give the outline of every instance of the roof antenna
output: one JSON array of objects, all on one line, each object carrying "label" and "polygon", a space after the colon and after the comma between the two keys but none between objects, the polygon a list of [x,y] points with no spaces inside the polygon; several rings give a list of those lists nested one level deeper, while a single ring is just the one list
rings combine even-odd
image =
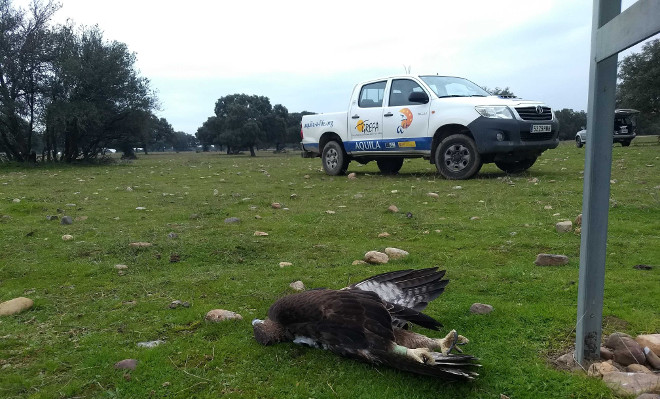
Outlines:
[{"label": "roof antenna", "polygon": [[404,70],[406,74],[410,74],[411,68],[411,67],[409,64],[407,67],[404,63],[403,68],[404,66]]}]

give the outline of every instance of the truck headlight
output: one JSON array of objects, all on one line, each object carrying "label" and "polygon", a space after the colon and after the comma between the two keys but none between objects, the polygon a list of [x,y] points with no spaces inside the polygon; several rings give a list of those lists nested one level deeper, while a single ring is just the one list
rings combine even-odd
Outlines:
[{"label": "truck headlight", "polygon": [[511,112],[508,107],[504,106],[476,106],[475,109],[480,115],[487,118],[506,119],[513,119],[513,116]]}]

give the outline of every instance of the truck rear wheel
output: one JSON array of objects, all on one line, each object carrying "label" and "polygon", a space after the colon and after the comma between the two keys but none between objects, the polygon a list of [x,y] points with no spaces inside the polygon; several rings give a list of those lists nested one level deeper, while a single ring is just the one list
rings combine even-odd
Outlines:
[{"label": "truck rear wheel", "polygon": [[404,159],[401,157],[391,157],[393,158],[387,157],[389,158],[381,158],[376,161],[379,169],[382,174],[394,174],[398,173],[401,168],[403,164]]},{"label": "truck rear wheel", "polygon": [[343,147],[337,141],[330,141],[323,147],[322,154],[322,163],[325,173],[332,176],[342,175],[346,172],[349,162],[348,158],[344,151]]},{"label": "truck rear wheel", "polygon": [[536,161],[538,157],[532,157],[534,158],[529,158],[515,161],[511,161],[507,162],[503,161],[495,161],[496,166],[503,171],[509,174],[514,174],[521,173],[525,171],[531,167]]},{"label": "truck rear wheel", "polygon": [[583,146],[583,144],[580,137],[578,137],[580,136],[576,137],[576,147],[578,148],[582,148]]},{"label": "truck rear wheel", "polygon": [[438,171],[444,178],[452,180],[461,179],[468,179],[474,176],[480,169],[482,165],[481,157],[477,150],[475,142],[469,136],[461,134],[455,134],[447,137],[438,144],[435,153],[435,163]]}]

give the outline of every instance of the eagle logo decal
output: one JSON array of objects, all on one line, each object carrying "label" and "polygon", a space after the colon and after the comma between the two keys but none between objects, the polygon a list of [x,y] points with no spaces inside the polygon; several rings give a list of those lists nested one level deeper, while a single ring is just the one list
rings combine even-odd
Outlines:
[{"label": "eagle logo decal", "polygon": [[403,134],[405,129],[407,129],[412,124],[413,120],[413,115],[411,111],[407,108],[403,108],[399,111],[401,118],[401,122],[400,126],[397,127],[397,133],[399,134]]}]

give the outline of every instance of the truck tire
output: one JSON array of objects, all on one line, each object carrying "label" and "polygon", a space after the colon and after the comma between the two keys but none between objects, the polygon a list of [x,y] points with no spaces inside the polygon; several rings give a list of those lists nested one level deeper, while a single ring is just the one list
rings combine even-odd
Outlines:
[{"label": "truck tire", "polygon": [[382,174],[394,174],[398,173],[402,166],[404,161],[403,157],[389,157],[385,158],[381,158],[376,160],[379,169]]},{"label": "truck tire", "polygon": [[322,163],[325,173],[332,176],[342,175],[345,174],[349,163],[348,158],[344,151],[342,145],[335,141],[330,141],[323,147],[322,154]]},{"label": "truck tire", "polygon": [[462,134],[455,134],[447,137],[440,142],[435,151],[435,162],[438,172],[447,179],[452,180],[459,180],[468,179],[472,177],[481,169],[482,163],[481,157],[477,150],[475,142],[469,136]]},{"label": "truck tire", "polygon": [[630,146],[631,142],[630,140],[624,140],[626,141],[621,141],[621,145],[624,147]]},{"label": "truck tire", "polygon": [[576,147],[578,148],[582,148],[583,146],[583,144],[580,137],[576,137]]},{"label": "truck tire", "polygon": [[516,174],[521,173],[525,171],[531,167],[536,161],[537,157],[522,159],[521,160],[505,162],[506,161],[495,161],[496,166],[500,169],[508,174]]}]

